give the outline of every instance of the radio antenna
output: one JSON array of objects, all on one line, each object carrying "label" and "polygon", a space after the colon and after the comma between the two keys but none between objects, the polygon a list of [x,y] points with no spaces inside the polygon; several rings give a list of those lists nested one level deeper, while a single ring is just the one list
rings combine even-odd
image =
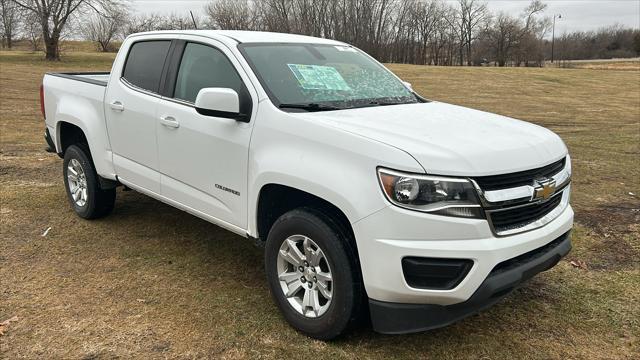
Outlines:
[{"label": "radio antenna", "polygon": [[198,29],[195,18],[192,11],[190,9],[189,13],[190,11],[191,18],[193,22],[193,25],[196,30]]}]

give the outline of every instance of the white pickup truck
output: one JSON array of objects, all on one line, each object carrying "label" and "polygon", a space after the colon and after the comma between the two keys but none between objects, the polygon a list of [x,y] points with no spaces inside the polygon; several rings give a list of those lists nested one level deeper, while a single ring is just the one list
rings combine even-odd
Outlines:
[{"label": "white pickup truck", "polygon": [[234,31],[168,31],[136,34],[126,38],[109,73],[51,73],[44,76],[41,98],[49,150],[62,157],[64,182],[71,205],[80,217],[90,219],[107,215],[113,209],[117,186],[123,185],[202,218],[238,234],[265,243],[265,273],[275,302],[290,325],[311,337],[330,340],[368,316],[376,332],[407,333],[444,326],[490,306],[522,282],[551,267],[569,252],[573,213],[570,202],[571,163],[566,146],[558,136],[545,128],[502,116],[425,99],[367,54],[343,42],[297,35]]}]

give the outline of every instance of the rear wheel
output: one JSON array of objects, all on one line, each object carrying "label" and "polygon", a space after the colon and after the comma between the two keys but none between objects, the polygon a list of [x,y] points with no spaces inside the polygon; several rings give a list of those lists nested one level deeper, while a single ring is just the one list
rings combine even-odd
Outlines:
[{"label": "rear wheel", "polygon": [[334,338],[342,334],[353,324],[359,315],[358,306],[362,299],[363,293],[354,253],[345,234],[335,221],[314,210],[302,208],[291,211],[281,216],[273,225],[268,236],[265,251],[265,266],[271,292],[274,299],[287,321],[296,329],[313,338],[327,340]]},{"label": "rear wheel", "polygon": [[66,192],[71,205],[76,213],[81,217],[87,219],[93,219],[102,217],[108,215],[112,210],[114,206],[116,193],[115,189],[101,189],[98,176],[95,170],[88,151],[85,147],[74,145],[70,145],[65,152],[63,164],[63,173]]}]

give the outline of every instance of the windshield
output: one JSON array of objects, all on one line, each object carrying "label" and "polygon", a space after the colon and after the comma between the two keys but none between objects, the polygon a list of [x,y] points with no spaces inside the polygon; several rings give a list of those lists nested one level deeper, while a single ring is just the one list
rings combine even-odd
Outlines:
[{"label": "windshield", "polygon": [[358,107],[415,103],[419,100],[408,88],[385,68],[358,50],[349,46],[320,45],[316,44],[242,44],[239,48],[252,67],[274,104],[284,109],[293,109],[311,111],[334,110]]}]

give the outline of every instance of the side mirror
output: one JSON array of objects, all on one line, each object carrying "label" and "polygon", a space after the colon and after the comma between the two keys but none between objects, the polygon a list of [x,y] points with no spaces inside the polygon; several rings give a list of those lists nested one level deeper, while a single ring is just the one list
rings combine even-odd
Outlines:
[{"label": "side mirror", "polygon": [[229,88],[202,88],[198,94],[195,103],[195,108],[198,113],[207,116],[226,118],[233,119],[238,121],[247,122],[249,121],[249,115],[240,113],[240,102],[238,93],[234,90]]},{"label": "side mirror", "polygon": [[412,84],[408,82],[404,81],[402,81],[403,85],[411,91],[413,92],[414,91],[412,87]]}]

